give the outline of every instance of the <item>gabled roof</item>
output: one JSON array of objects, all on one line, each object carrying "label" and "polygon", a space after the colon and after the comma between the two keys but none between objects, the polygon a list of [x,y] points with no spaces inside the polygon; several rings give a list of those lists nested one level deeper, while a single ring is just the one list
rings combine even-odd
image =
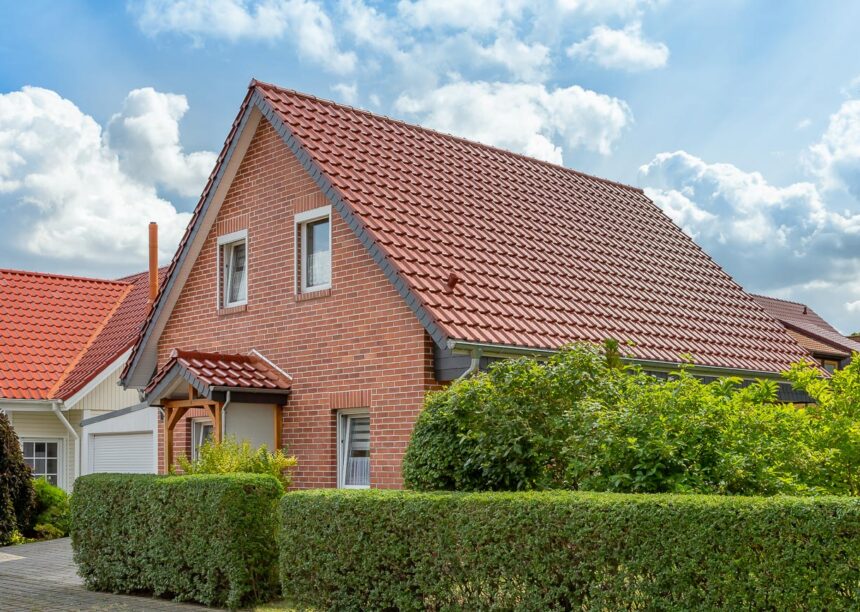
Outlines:
[{"label": "gabled roof", "polygon": [[786,327],[804,348],[811,352],[828,354],[845,358],[850,356],[853,351],[860,351],[860,342],[843,335],[805,304],[761,295],[753,295],[754,299],[769,313]]},{"label": "gabled roof", "polygon": [[[637,359],[676,363],[691,355],[696,364],[731,369],[778,372],[808,354],[639,189],[253,80],[249,91],[171,267],[171,279],[195,236],[248,110],[256,107],[269,120],[416,314],[433,339],[444,348],[451,340],[552,350],[575,340],[599,342],[609,337],[632,343],[627,352]],[[136,364],[141,346],[151,341],[148,322],[123,375],[124,381]],[[159,317],[165,296],[164,290],[151,317]]]},{"label": "gabled roof", "polygon": [[137,336],[148,306],[146,301],[148,282],[145,274],[114,281],[12,270],[0,270],[0,398],[34,400],[67,399],[128,350]]},{"label": "gabled roof", "polygon": [[290,376],[275,366],[261,355],[253,351],[246,355],[199,352],[173,349],[168,360],[146,388],[146,395],[152,395],[154,391],[180,376],[191,384],[204,396],[211,397],[213,390],[227,390],[286,392],[290,390],[292,380]]}]

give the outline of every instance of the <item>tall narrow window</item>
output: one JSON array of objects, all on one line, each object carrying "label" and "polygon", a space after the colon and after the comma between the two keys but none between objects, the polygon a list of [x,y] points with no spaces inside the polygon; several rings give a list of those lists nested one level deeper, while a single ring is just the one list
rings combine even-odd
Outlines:
[{"label": "tall narrow window", "polygon": [[228,307],[242,305],[247,303],[247,236],[245,231],[219,237],[219,259],[221,263],[220,278],[220,307]]},{"label": "tall narrow window", "polygon": [[192,433],[191,450],[192,460],[199,459],[199,451],[202,446],[212,438],[214,429],[212,422],[207,419],[202,420],[192,420]]},{"label": "tall narrow window", "polygon": [[330,207],[323,207],[309,211],[296,214],[297,259],[296,257],[298,284],[297,291],[303,292],[311,292],[329,289],[331,285],[332,250],[331,245],[331,220]]},{"label": "tall narrow window", "polygon": [[339,414],[339,486],[345,488],[367,488],[370,484],[370,419],[368,414]]}]

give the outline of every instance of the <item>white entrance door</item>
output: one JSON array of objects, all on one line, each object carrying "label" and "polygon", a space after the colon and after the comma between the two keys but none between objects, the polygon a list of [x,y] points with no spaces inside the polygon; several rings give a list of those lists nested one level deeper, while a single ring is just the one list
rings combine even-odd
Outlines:
[{"label": "white entrance door", "polygon": [[136,473],[155,473],[154,461],[153,436],[151,432],[140,432],[138,433],[106,434],[93,434],[92,439],[91,451],[92,455],[91,472]]}]

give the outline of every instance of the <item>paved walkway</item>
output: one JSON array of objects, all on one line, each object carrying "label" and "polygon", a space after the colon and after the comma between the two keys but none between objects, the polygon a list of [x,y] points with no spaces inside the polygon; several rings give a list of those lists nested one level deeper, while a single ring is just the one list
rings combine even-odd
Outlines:
[{"label": "paved walkway", "polygon": [[189,612],[206,608],[151,598],[90,592],[85,590],[75,570],[69,537],[55,540],[0,548],[0,611],[67,611],[88,610],[111,611],[179,611]]}]

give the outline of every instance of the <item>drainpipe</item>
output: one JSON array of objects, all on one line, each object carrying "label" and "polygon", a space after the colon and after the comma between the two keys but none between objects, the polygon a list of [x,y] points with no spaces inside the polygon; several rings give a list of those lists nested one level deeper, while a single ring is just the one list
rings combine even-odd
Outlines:
[{"label": "drainpipe", "polygon": [[471,362],[469,366],[465,372],[456,379],[457,380],[465,379],[466,378],[475,372],[479,370],[482,353],[481,348],[474,348],[472,352],[471,358]]},{"label": "drainpipe", "polygon": [[222,440],[218,441],[223,441],[226,433],[226,410],[231,401],[231,391],[226,391],[226,396],[225,401],[222,405],[221,412],[221,434]]},{"label": "drainpipe", "polygon": [[52,401],[52,410],[74,439],[74,481],[80,476],[80,437],[66,418],[59,407],[61,402],[57,401]]}]

